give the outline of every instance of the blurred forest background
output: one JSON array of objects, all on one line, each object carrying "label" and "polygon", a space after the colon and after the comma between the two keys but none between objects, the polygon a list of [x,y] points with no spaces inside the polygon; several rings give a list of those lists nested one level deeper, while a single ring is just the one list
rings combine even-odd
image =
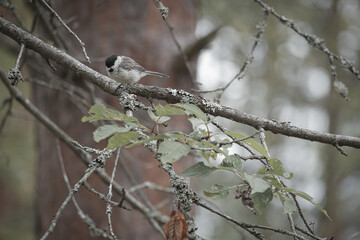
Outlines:
[{"label": "blurred forest background", "polygon": [[[255,51],[254,60],[244,78],[233,83],[222,96],[221,103],[246,112],[270,119],[274,119],[308,129],[360,137],[360,83],[355,77],[340,67],[337,68],[338,78],[348,86],[350,101],[345,101],[334,89],[330,73],[330,65],[326,55],[308,45],[304,39],[282,24],[275,17],[269,16],[263,40]],[[313,228],[317,230],[320,236],[333,236],[337,239],[353,240],[360,239],[360,153],[358,149],[344,148],[349,155],[345,157],[332,146],[266,133],[271,154],[283,162],[287,171],[294,173],[294,178],[286,183],[291,187],[306,192],[325,208],[333,221],[329,221],[316,207],[304,201],[300,201],[306,214],[314,223]],[[0,239],[35,239],[34,229],[37,160],[37,152],[34,133],[34,118],[15,102],[11,118],[6,123],[0,138]],[[226,1],[205,0],[196,2],[197,25],[194,33],[198,39],[217,27],[222,26],[215,38],[207,49],[202,50],[198,58],[196,80],[201,83],[200,90],[211,90],[223,86],[235,76],[243,62],[249,53],[257,31],[256,26],[263,18],[263,12],[260,6],[251,0],[232,0]],[[279,13],[293,20],[302,31],[313,34],[323,39],[331,51],[345,57],[359,65],[360,47],[360,0],[270,0],[265,2],[271,6]],[[282,213],[282,205],[274,200],[261,216],[254,215],[238,202],[229,197],[213,203],[226,214],[236,216],[239,220],[261,224],[274,224],[280,228],[287,226],[287,220]],[[199,227],[198,234],[206,239],[239,239],[239,232],[230,224],[202,209],[197,209],[194,214]],[[198,193],[216,183],[226,185],[234,180],[220,171],[206,178],[194,180],[194,186]],[[16,56],[1,44],[5,36],[0,34],[0,66],[7,71],[15,64]],[[28,30],[30,29],[32,16],[22,1],[11,0]],[[247,134],[253,133],[249,127],[225,121],[225,127]],[[19,88],[31,98],[31,84],[20,84]],[[2,85],[0,91],[1,102],[10,95]],[[245,167],[251,172],[256,168],[248,162]],[[6,114],[6,107],[0,110],[0,120]],[[208,98],[213,99],[216,94],[207,94]],[[92,26],[78,26],[83,29]],[[0,5],[0,13],[4,11]]]}]

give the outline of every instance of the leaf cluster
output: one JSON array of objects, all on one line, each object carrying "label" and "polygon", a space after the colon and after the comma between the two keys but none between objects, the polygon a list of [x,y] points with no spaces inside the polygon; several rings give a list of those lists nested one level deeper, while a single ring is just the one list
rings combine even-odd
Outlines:
[{"label": "leaf cluster", "polygon": [[[237,132],[213,132],[210,126],[212,122],[202,110],[195,105],[189,104],[178,104],[158,105],[152,110],[148,110],[148,115],[154,123],[154,128],[150,129],[142,125],[136,118],[127,116],[120,112],[98,104],[93,106],[89,111],[89,115],[82,118],[82,122],[90,122],[104,120],[119,122],[123,125],[113,124],[100,126],[94,131],[93,135],[95,142],[108,139],[107,149],[113,149],[119,147],[131,148],[135,146],[142,145],[152,142],[156,142],[158,156],[160,161],[164,163],[173,163],[192,152],[201,156],[201,161],[197,162],[181,173],[185,177],[205,177],[216,171],[227,171],[236,176],[238,180],[231,186],[213,185],[210,189],[203,192],[205,196],[214,199],[221,199],[231,194],[237,199],[241,199],[243,205],[254,213],[261,214],[269,203],[275,198],[281,201],[284,213],[294,213],[297,209],[291,195],[296,195],[308,201],[316,206],[327,216],[327,212],[306,193],[286,187],[281,181],[285,179],[291,179],[294,174],[286,172],[281,161],[270,157],[265,148],[254,139]],[[253,153],[253,160],[262,159],[263,167],[258,169],[257,174],[249,174],[243,170],[243,162],[250,159],[236,154],[230,154],[229,148],[240,143]],[[192,132],[188,134],[178,131],[159,132],[159,126],[165,124],[177,115],[185,115],[192,126]]]}]

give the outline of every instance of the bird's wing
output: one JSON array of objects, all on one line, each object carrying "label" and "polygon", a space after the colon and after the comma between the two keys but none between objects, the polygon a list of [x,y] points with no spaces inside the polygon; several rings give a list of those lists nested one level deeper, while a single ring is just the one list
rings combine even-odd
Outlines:
[{"label": "bird's wing", "polygon": [[120,67],[122,67],[124,69],[129,70],[129,71],[133,69],[136,70],[141,71],[139,72],[144,72],[145,70],[145,69],[132,59],[129,57],[123,56],[122,59],[122,63],[121,61]]}]

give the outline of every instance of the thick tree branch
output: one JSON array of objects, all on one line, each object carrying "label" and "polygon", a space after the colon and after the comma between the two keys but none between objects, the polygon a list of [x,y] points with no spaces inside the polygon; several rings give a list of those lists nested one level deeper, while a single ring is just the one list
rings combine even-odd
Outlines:
[{"label": "thick tree branch", "polygon": [[[274,133],[333,145],[334,146],[347,146],[356,148],[360,148],[360,138],[356,137],[339,135],[319,132],[297,127],[286,122],[281,122],[274,120],[270,120],[246,113],[240,111],[232,108],[214,103],[204,98],[186,92],[182,90],[166,89],[153,86],[146,86],[139,84],[127,86],[128,92],[144,97],[164,100],[170,103],[186,102],[195,104],[205,112],[214,116],[222,117],[251,126],[257,129],[262,128],[267,131],[270,131]],[[80,77],[93,83],[109,94],[116,95],[116,91],[118,83],[88,67],[62,51],[46,43],[29,33],[19,28],[15,25],[0,17],[0,32],[10,37],[20,44],[24,44],[27,48],[31,49],[63,66],[72,70]]]}]

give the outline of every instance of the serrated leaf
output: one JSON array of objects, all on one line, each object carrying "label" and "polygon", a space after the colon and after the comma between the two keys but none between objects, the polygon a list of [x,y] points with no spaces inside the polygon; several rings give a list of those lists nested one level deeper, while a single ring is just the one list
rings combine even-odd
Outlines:
[{"label": "serrated leaf", "polygon": [[244,176],[246,180],[249,184],[252,190],[251,194],[252,193],[253,194],[257,192],[261,192],[260,193],[264,192],[271,187],[270,184],[265,181],[264,180],[253,175],[250,175],[246,173],[244,173]]},{"label": "serrated leaf", "polygon": [[83,122],[91,122],[101,120],[112,120],[126,122],[138,123],[138,121],[136,118],[128,116],[118,111],[111,109],[106,108],[104,105],[100,104],[96,104],[90,108],[88,112],[90,116],[85,116],[80,120]]},{"label": "serrated leaf", "polygon": [[120,127],[117,125],[103,125],[95,130],[93,133],[93,137],[95,142],[98,142],[116,133],[121,132],[127,132],[131,130],[131,128],[128,128]]},{"label": "serrated leaf", "polygon": [[283,213],[285,214],[289,213],[291,214],[297,211],[296,205],[293,200],[292,200],[288,198],[287,197],[283,203]]},{"label": "serrated leaf", "polygon": [[193,114],[199,118],[204,122],[207,122],[207,118],[205,113],[198,107],[196,105],[190,104],[182,104],[178,103],[180,104],[175,104],[175,105],[180,107],[186,110],[191,114]]},{"label": "serrated leaf", "polygon": [[168,163],[166,162],[172,163],[178,160],[182,157],[185,156],[189,153],[191,148],[187,145],[182,143],[169,140],[164,140],[159,146],[158,153],[161,153],[162,155],[160,159],[163,163]]},{"label": "serrated leaf", "polygon": [[231,166],[233,168],[238,171],[241,171],[242,166],[242,162],[241,158],[237,155],[230,155],[226,157],[225,158],[223,161],[224,165],[226,164],[227,166]]},{"label": "serrated leaf", "polygon": [[205,177],[207,176],[218,169],[214,167],[210,167],[206,166],[203,162],[199,162],[191,166],[180,174],[186,177]]},{"label": "serrated leaf", "polygon": [[328,219],[332,221],[332,220],[327,213],[326,210],[323,209],[321,205],[315,202],[311,196],[304,192],[297,190],[289,188],[283,188],[282,190],[286,191],[287,192],[292,193],[308,201],[317,207]]},{"label": "serrated leaf", "polygon": [[269,159],[268,164],[273,168],[271,169],[273,173],[280,176],[284,176],[285,170],[284,170],[282,162],[279,160],[274,158],[270,158],[272,159]]},{"label": "serrated leaf", "polygon": [[[269,158],[269,157],[266,150],[261,144],[257,143],[254,139],[250,138],[243,141],[241,142],[245,143],[261,154],[261,155],[266,157]],[[246,138],[246,136],[240,133],[230,132],[225,132],[226,135],[233,137],[237,139],[242,139]]]},{"label": "serrated leaf", "polygon": [[273,175],[277,175],[283,177],[287,179],[291,179],[293,177],[293,173],[290,173],[286,172],[281,161],[277,159],[273,158],[271,160],[270,158],[268,162],[270,167],[271,168],[263,169],[258,171],[259,175],[260,173],[264,174],[269,173]]},{"label": "serrated leaf", "polygon": [[122,132],[114,134],[109,140],[108,143],[107,149],[114,149],[114,148],[123,146],[129,144],[130,142],[139,138],[140,134],[136,132],[131,131],[129,132]]},{"label": "serrated leaf", "polygon": [[169,105],[165,105],[163,106],[159,104],[155,107],[156,111],[156,114],[159,116],[176,115],[185,115],[185,111],[183,109]]},{"label": "serrated leaf", "polygon": [[259,213],[261,215],[266,206],[272,201],[273,197],[272,191],[269,187],[266,191],[262,192],[257,192],[251,195],[251,197],[254,203],[254,207],[258,214]]},{"label": "serrated leaf", "polygon": [[216,184],[211,187],[211,190],[207,191],[206,190],[204,191],[203,192],[205,196],[213,199],[216,200],[222,199],[226,197],[229,193],[230,188],[225,188],[224,186],[217,184]]}]

